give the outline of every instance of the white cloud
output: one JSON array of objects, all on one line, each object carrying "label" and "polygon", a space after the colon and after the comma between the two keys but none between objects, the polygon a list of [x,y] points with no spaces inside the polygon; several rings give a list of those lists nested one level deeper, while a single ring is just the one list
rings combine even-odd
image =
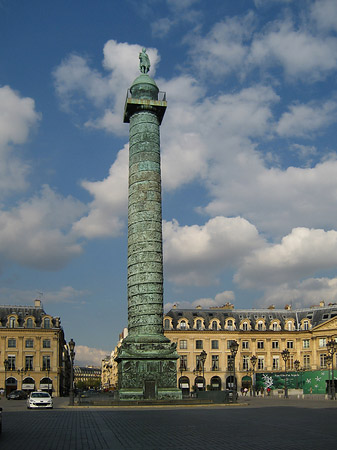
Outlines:
[{"label": "white cloud", "polygon": [[182,309],[192,309],[198,307],[196,306],[201,306],[206,309],[211,307],[222,306],[228,302],[233,303],[235,299],[235,295],[233,291],[225,291],[218,293],[214,298],[201,298],[190,302],[188,301],[180,301],[175,303],[171,302],[165,303],[164,308],[166,312],[173,308],[175,305]]},{"label": "white cloud", "polygon": [[23,144],[27,141],[31,129],[38,123],[40,116],[35,110],[35,104],[33,99],[29,98],[23,98],[8,86],[4,86],[0,88],[0,197],[2,198],[9,193],[22,190],[27,187],[26,177],[29,170],[29,165],[20,159],[17,154],[16,145]]},{"label": "white cloud", "polygon": [[302,281],[297,281],[290,283],[285,283],[275,286],[266,288],[264,294],[263,298],[259,300],[259,305],[264,307],[269,305],[282,306],[286,304],[291,304],[294,308],[318,305],[321,300],[325,300],[325,304],[332,303],[336,303],[337,293],[337,278],[330,279],[325,277],[321,278],[309,278]]},{"label": "white cloud", "polygon": [[163,223],[165,273],[169,280],[177,284],[199,286],[216,282],[217,275],[225,269],[236,266],[240,260],[254,249],[262,245],[263,240],[258,235],[256,228],[244,219],[239,217],[233,218],[215,217],[202,226],[184,226],[180,227],[177,221]]},{"label": "white cloud", "polygon": [[106,236],[118,236],[124,226],[124,218],[127,212],[128,184],[128,144],[123,149],[119,151],[116,160],[110,169],[108,177],[101,181],[91,182],[83,180],[82,185],[94,198],[89,207],[90,209],[87,215],[83,217],[73,225],[73,230],[80,235],[91,238]]},{"label": "white cloud", "polygon": [[75,365],[86,366],[91,365],[101,367],[101,363],[104,358],[108,355],[109,356],[109,352],[101,349],[89,347],[84,345],[76,345],[75,350],[76,354],[75,359]]},{"label": "white cloud", "polygon": [[1,287],[0,290],[1,304],[20,305],[34,305],[34,299],[39,298],[43,307],[45,304],[56,303],[84,303],[82,299],[87,293],[88,291],[78,290],[70,286],[63,286],[57,291],[49,291],[39,292],[35,290],[23,290],[5,287]]},{"label": "white cloud", "polygon": [[297,104],[289,106],[289,112],[283,113],[276,127],[276,130],[279,135],[284,137],[297,136],[309,136],[318,131],[319,131],[337,121],[336,115],[337,109],[337,103],[334,101],[328,101],[320,105],[316,104]]},{"label": "white cloud", "polygon": [[280,285],[284,283],[305,278],[313,275],[319,271],[335,268],[337,267],[337,231],[333,230],[329,231],[325,231],[321,229],[310,229],[302,227],[293,229],[291,233],[283,238],[280,244],[273,244],[252,251],[250,255],[246,256],[234,279],[241,287],[257,287],[259,288],[272,285]]},{"label": "white cloud", "polygon": [[3,261],[10,261],[25,266],[43,270],[55,270],[61,268],[71,259],[79,255],[82,251],[81,245],[76,242],[76,236],[72,235],[70,229],[72,222],[85,212],[85,206],[71,197],[64,198],[52,191],[48,186],[43,186],[41,193],[7,211],[0,211],[0,253]]},{"label": "white cloud", "polygon": [[311,20],[315,22],[320,30],[328,31],[331,30],[337,31],[337,4],[335,0],[320,0],[313,2],[310,8]]}]

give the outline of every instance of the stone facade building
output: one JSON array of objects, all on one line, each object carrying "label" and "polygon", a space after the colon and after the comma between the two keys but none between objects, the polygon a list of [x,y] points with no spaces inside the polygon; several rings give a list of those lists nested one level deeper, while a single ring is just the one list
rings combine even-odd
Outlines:
[{"label": "stone facade building", "polygon": [[[234,387],[234,372],[237,390],[246,387],[250,390],[253,384],[262,389],[268,385],[275,389],[283,387],[285,371],[287,370],[287,381],[290,388],[303,388],[304,393],[326,393],[333,377],[330,369],[334,368],[334,382],[337,390],[337,364],[336,353],[333,354],[333,367],[328,357],[327,342],[332,339],[337,340],[337,303],[326,306],[322,301],[320,305],[304,309],[292,310],[289,305],[284,309],[253,309],[235,310],[232,304],[208,309],[183,309],[173,308],[164,317],[164,326],[165,334],[171,341],[176,343],[179,355],[177,381],[179,387],[187,394],[198,389],[225,389]],[[235,339],[239,345],[235,360],[235,373],[230,346]],[[281,354],[286,348],[289,352],[289,358],[285,364]],[[202,351],[207,353],[206,359],[203,365],[200,356]],[[256,357],[256,364],[252,366],[252,356]]]},{"label": "stone facade building", "polygon": [[39,389],[48,391],[55,396],[63,395],[67,389],[68,378],[67,373],[68,361],[69,359],[64,334],[59,317],[53,317],[45,312],[40,300],[35,300],[34,306],[0,306],[0,388],[4,388],[7,393],[16,389],[21,389],[28,392]]}]

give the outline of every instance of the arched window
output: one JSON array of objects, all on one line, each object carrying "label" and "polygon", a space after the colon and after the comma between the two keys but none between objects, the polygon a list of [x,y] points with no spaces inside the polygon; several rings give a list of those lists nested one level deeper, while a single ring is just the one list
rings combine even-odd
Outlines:
[{"label": "arched window", "polygon": [[16,323],[15,317],[10,317],[9,320],[9,328],[13,328],[15,327],[15,323]]},{"label": "arched window", "polygon": [[248,331],[248,323],[246,322],[245,321],[242,325],[243,332],[244,331]]},{"label": "arched window", "polygon": [[218,330],[218,325],[217,321],[214,320],[212,323],[212,330]]},{"label": "arched window", "polygon": [[229,319],[227,322],[227,328],[228,330],[232,330],[234,329],[233,324],[233,320]]},{"label": "arched window", "polygon": [[303,330],[308,330],[309,328],[309,322],[308,321],[304,321],[303,324]]},{"label": "arched window", "polygon": [[170,328],[170,321],[169,319],[165,319],[164,322],[164,326],[165,330],[169,330]]},{"label": "arched window", "polygon": [[32,318],[28,318],[26,324],[27,328],[33,328],[33,322]]},{"label": "arched window", "polygon": [[202,327],[202,322],[199,318],[196,322],[196,327],[199,331]]},{"label": "arched window", "polygon": [[263,331],[264,327],[264,325],[263,321],[258,321],[258,328],[257,326],[258,331]]},{"label": "arched window", "polygon": [[180,329],[186,329],[187,328],[186,325],[186,321],[184,320],[183,319],[180,323]]},{"label": "arched window", "polygon": [[50,328],[50,318],[45,318],[44,321],[44,328]]},{"label": "arched window", "polygon": [[278,331],[278,323],[276,322],[275,321],[272,325],[273,332],[274,331]]},{"label": "arched window", "polygon": [[288,321],[287,324],[287,329],[288,331],[292,331],[293,327],[293,325],[291,321]]}]

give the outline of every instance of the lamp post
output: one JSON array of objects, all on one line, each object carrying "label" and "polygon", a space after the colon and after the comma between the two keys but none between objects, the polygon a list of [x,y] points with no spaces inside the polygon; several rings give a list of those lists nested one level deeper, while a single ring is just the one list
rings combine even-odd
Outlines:
[{"label": "lamp post", "polygon": [[331,357],[332,358],[331,363],[331,379],[332,383],[331,390],[331,399],[334,400],[335,398],[335,392],[334,373],[334,365],[333,358],[334,360],[334,355],[337,351],[337,343],[335,339],[331,338],[330,341],[327,342],[326,346]]},{"label": "lamp post", "polygon": [[328,354],[326,358],[326,363],[328,370],[328,397],[332,396],[331,395],[331,391],[330,374],[330,366],[332,362],[332,358],[330,354]]},{"label": "lamp post", "polygon": [[204,367],[207,356],[207,354],[204,349],[200,354],[200,357],[199,357],[202,364],[203,380],[203,390],[206,390],[205,384],[204,371]]},{"label": "lamp post", "polygon": [[256,355],[253,355],[250,359],[251,365],[252,363],[253,380],[253,395],[255,398],[256,393],[255,392],[255,367],[257,362],[257,358]]},{"label": "lamp post", "polygon": [[74,352],[75,347],[75,343],[72,338],[68,344],[70,357],[71,364],[70,379],[69,399],[69,406],[74,406],[74,397],[73,382],[73,378],[74,374],[73,371],[73,367],[75,355],[75,350]]},{"label": "lamp post", "polygon": [[288,394],[287,377],[287,362],[289,359],[290,354],[288,349],[286,349],[281,352],[281,355],[285,363],[285,393],[284,398],[288,398]]},{"label": "lamp post", "polygon": [[5,373],[5,398],[7,395],[7,379],[6,381],[7,372],[9,368],[9,362],[6,358],[4,361]]},{"label": "lamp post", "polygon": [[235,373],[235,358],[237,354],[239,345],[237,341],[233,340],[230,345],[230,349],[232,357],[233,367],[233,375],[234,399],[235,402],[237,398],[237,387]]},{"label": "lamp post", "polygon": [[295,369],[297,374],[296,381],[296,389],[298,389],[298,374],[300,365],[300,361],[299,360],[295,360],[294,363]]}]

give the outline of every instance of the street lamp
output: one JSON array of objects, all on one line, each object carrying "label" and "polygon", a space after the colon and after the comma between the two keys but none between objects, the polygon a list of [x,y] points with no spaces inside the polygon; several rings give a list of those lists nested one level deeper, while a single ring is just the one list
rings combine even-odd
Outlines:
[{"label": "street lamp", "polygon": [[70,379],[69,402],[69,406],[74,406],[74,399],[73,380],[74,375],[73,371],[73,367],[75,355],[75,350],[74,352],[75,347],[75,343],[72,338],[68,344],[70,357],[71,364]]},{"label": "street lamp", "polygon": [[255,391],[255,375],[254,377],[255,371],[255,367],[257,362],[257,358],[256,355],[253,355],[250,359],[251,365],[252,363],[253,379],[253,394],[254,398],[256,394]]},{"label": "street lamp", "polygon": [[300,361],[299,360],[295,360],[294,363],[295,369],[297,373],[296,382],[296,389],[298,389],[298,374],[300,365]]},{"label": "street lamp", "polygon": [[7,396],[7,379],[6,381],[7,372],[9,368],[9,362],[6,358],[4,361],[5,373],[5,396]]},{"label": "street lamp", "polygon": [[230,345],[230,349],[232,357],[233,367],[233,375],[234,393],[234,401],[236,401],[237,397],[237,387],[235,373],[235,358],[237,354],[239,346],[238,342],[234,340],[233,340]]},{"label": "street lamp", "polygon": [[290,350],[286,349],[281,352],[281,355],[285,363],[285,393],[284,398],[288,398],[288,394],[287,377],[287,361],[288,361],[290,356],[289,351]]},{"label": "street lamp", "polygon": [[204,349],[200,354],[200,356],[199,357],[202,364],[203,378],[203,390],[205,390],[205,384],[204,371],[204,367],[207,356],[207,354]]},{"label": "street lamp", "polygon": [[328,370],[328,397],[332,396],[331,395],[331,390],[330,373],[330,366],[332,362],[332,357],[329,353],[326,358],[326,363]]},{"label": "street lamp", "polygon": [[331,338],[326,344],[329,354],[330,355],[332,359],[331,364],[331,378],[332,382],[331,391],[331,399],[334,400],[335,398],[335,392],[334,373],[334,365],[333,358],[334,360],[334,355],[337,351],[337,343],[335,339]]}]

